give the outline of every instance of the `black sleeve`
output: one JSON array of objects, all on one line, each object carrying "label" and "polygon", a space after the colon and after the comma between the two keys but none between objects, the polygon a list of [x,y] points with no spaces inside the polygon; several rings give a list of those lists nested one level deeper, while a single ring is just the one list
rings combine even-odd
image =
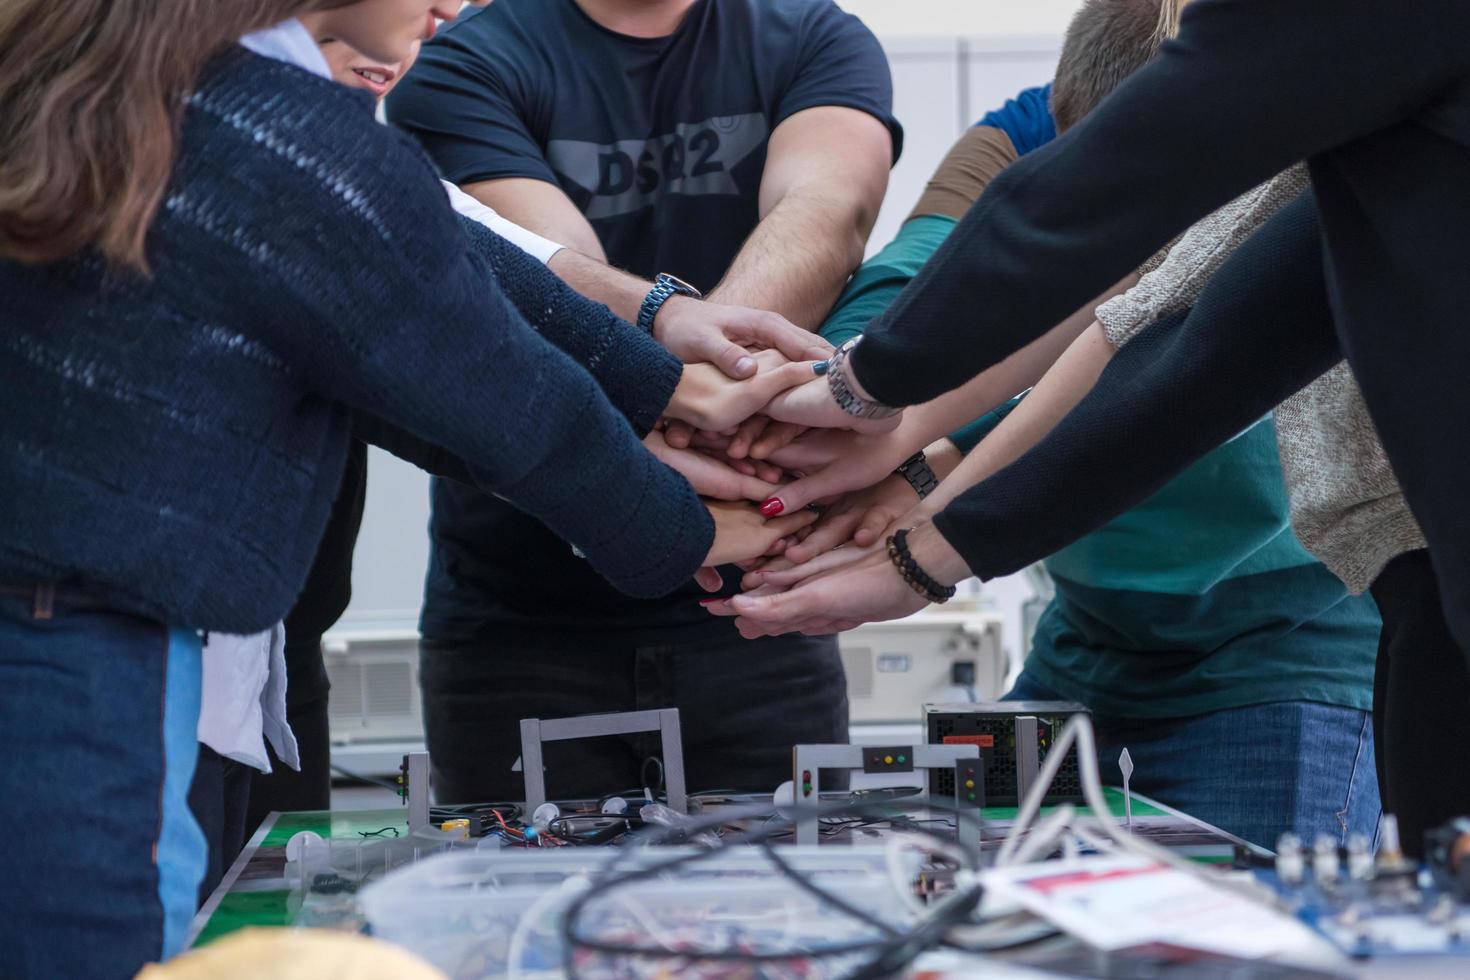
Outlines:
[{"label": "black sleeve", "polygon": [[1023,158],[994,181],[939,251],[886,313],[874,321],[851,361],[856,378],[878,399],[892,405],[917,404],[955,388],[1034,339],[1125,275],[1190,223],[1294,163],[1402,119],[1451,80],[1464,56],[1461,46],[1433,41],[1454,20],[1445,1],[1406,5],[1367,0],[1197,0],[1184,10],[1180,35],[1065,136]]},{"label": "black sleeve", "polygon": [[682,363],[648,334],[616,316],[611,310],[582,296],[529,254],[479,223],[462,216],[460,220],[475,251],[485,259],[505,293],[527,322],[537,331],[583,366],[598,382],[612,404],[625,415],[641,439],[660,418],[673,395],[683,370]]},{"label": "black sleeve", "polygon": [[534,118],[542,102],[543,75],[531,57],[532,46],[521,41],[516,24],[507,13],[489,8],[464,16],[474,18],[426,44],[412,70],[387,97],[383,108],[389,122],[413,134],[431,155],[445,180],[458,185],[500,178],[523,177],[558,183],[534,133]]},{"label": "black sleeve", "polygon": [[451,479],[469,486],[475,486],[470,467],[458,456],[426,440],[367,411],[356,409],[352,414],[353,438],[376,446],[434,476]]},{"label": "black sleeve", "polygon": [[1196,460],[1245,429],[1341,359],[1324,283],[1321,242],[1313,196],[1308,191],[1261,227],[1215,275],[1192,309],[1162,318],[1117,352],[1092,391],[1039,444],[1011,465],[965,492],[936,517],[935,525],[982,580],[1012,573],[1059,550],[1142,502]]},{"label": "black sleeve", "polygon": [[822,106],[837,106],[857,109],[873,115],[888,127],[892,138],[892,160],[897,163],[902,149],[903,129],[892,113],[892,81],[888,62],[880,44],[862,21],[831,3],[818,4],[803,26],[797,71],[792,82],[782,95],[772,122],[773,127],[801,110]]}]

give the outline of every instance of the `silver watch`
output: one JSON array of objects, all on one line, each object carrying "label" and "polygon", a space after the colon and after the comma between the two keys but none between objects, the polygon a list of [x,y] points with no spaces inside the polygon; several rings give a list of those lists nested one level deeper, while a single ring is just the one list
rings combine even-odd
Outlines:
[{"label": "silver watch", "polygon": [[885,419],[899,414],[902,409],[864,398],[854,391],[848,378],[847,367],[849,355],[861,340],[860,336],[851,339],[842,344],[828,360],[826,374],[832,396],[840,408],[848,415],[862,419]]}]

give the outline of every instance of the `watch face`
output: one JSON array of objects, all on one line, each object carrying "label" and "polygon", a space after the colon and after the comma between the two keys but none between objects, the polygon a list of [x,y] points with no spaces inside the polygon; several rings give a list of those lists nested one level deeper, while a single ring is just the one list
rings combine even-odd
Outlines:
[{"label": "watch face", "polygon": [[676,277],[666,273],[661,273],[658,278],[662,282],[670,286],[678,293],[696,298],[702,298],[702,293],[697,289],[691,285]]}]

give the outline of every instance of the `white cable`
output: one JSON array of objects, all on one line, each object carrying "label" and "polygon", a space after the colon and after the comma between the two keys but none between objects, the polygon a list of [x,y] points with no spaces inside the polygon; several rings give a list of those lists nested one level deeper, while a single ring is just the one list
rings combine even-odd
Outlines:
[{"label": "white cable", "polygon": [[1024,864],[1048,854],[1058,839],[1065,835],[1070,824],[1076,814],[1076,809],[1070,804],[1063,804],[1036,825],[1034,829],[1026,835],[1024,841],[1016,850],[1010,863],[1015,864]]},{"label": "white cable", "polygon": [[1076,744],[1084,800],[1104,823],[1115,823],[1102,788],[1091,721],[1087,715],[1078,714],[1071,717],[1053,743],[1036,780],[1019,807],[1015,821],[996,858],[996,866],[1005,866],[1011,863],[1026,828],[1035,817],[1047,792],[1058,773],[1069,749]]}]

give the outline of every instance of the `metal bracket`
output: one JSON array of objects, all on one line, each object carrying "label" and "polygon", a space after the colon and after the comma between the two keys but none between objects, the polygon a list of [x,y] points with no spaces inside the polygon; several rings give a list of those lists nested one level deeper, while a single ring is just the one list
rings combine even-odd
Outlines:
[{"label": "metal bracket", "polygon": [[[820,769],[865,770],[874,748],[857,745],[817,744],[793,746],[793,791],[795,815],[795,843],[815,845],[820,842],[818,821],[811,818],[811,812],[820,808]],[[881,752],[895,756],[901,752],[907,756],[907,771],[934,769],[952,769],[962,760],[980,758],[978,745],[928,745],[882,747]],[[955,804],[960,805],[957,784]]]},{"label": "metal bracket", "polygon": [[523,777],[526,795],[526,813],[546,802],[543,744],[553,742],[616,735],[660,732],[667,806],[683,814],[688,810],[679,715],[677,708],[663,709],[580,716],[553,720],[523,719],[520,723]]},{"label": "metal bracket", "polygon": [[401,769],[405,800],[409,808],[408,819],[410,836],[430,824],[430,778],[429,753],[420,751],[404,755]]}]

